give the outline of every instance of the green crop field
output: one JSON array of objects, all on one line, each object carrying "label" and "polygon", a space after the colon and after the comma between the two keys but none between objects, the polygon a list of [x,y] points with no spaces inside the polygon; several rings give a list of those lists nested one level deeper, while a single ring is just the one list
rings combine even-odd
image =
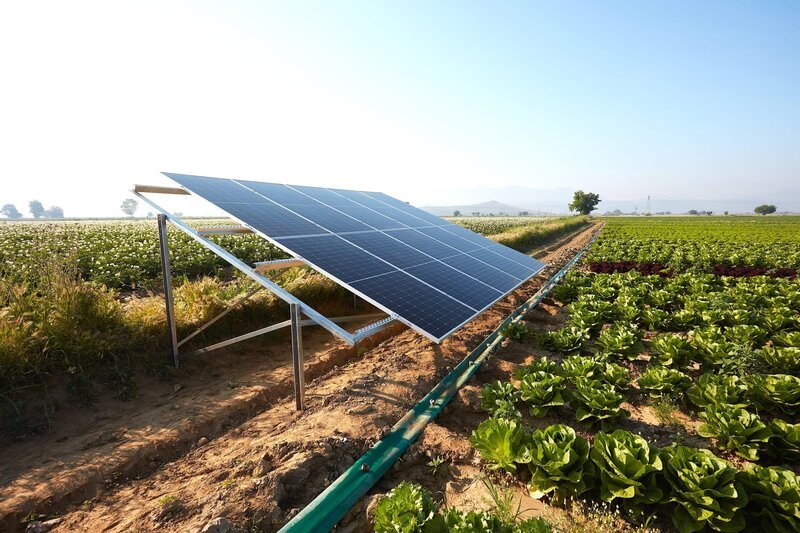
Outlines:
[{"label": "green crop field", "polygon": [[[797,278],[800,254],[800,217],[660,218],[610,218],[580,270],[571,272],[552,294],[569,317],[563,327],[535,335],[521,323],[508,336],[543,350],[546,355],[517,370],[512,379],[488,384],[482,390],[482,406],[490,417],[475,429],[470,440],[490,469],[505,471],[527,485],[530,495],[554,504],[573,498],[595,499],[618,509],[628,522],[681,531],[800,531],[800,345],[800,282]],[[723,264],[726,275],[716,275]]]}]

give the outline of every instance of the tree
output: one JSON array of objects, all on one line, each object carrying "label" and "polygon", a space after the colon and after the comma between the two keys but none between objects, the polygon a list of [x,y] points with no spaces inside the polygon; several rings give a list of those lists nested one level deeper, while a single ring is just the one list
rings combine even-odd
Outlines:
[{"label": "tree", "polygon": [[597,208],[597,206],[601,201],[598,194],[589,192],[590,193],[585,193],[581,190],[577,190],[574,194],[572,203],[568,206],[570,211],[576,211],[583,215],[588,215]]},{"label": "tree", "polygon": [[725,210],[727,211],[724,211],[724,215],[727,216],[729,215],[729,211]]},{"label": "tree", "polygon": [[696,215],[699,214],[697,210],[696,210],[693,209],[688,211],[688,214],[692,215]]},{"label": "tree", "polygon": [[44,211],[44,217],[52,219],[57,219],[64,218],[64,213],[62,208],[58,206],[52,206]]},{"label": "tree", "polygon": [[461,212],[458,210],[454,210],[453,213],[452,217],[457,217],[461,216]]},{"label": "tree", "polygon": [[23,216],[18,210],[15,205],[11,204],[5,204],[0,209],[0,213],[10,219],[17,219]]},{"label": "tree", "polygon": [[767,204],[763,204],[754,208],[754,212],[761,215],[765,215],[775,213],[777,209],[775,205]]},{"label": "tree", "polygon": [[520,211],[518,214],[518,216],[523,217],[529,216],[529,212],[527,211]]},{"label": "tree", "polygon": [[28,205],[29,205],[29,210],[32,216],[37,219],[44,216],[45,210],[41,202],[37,200],[31,200]]},{"label": "tree", "polygon": [[121,210],[127,215],[132,217],[136,211],[138,207],[138,203],[136,200],[128,198],[123,201],[121,205]]}]

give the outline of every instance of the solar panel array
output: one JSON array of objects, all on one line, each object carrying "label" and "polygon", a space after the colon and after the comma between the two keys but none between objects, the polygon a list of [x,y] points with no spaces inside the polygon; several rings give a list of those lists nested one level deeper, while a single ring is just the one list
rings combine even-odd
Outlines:
[{"label": "solar panel array", "polygon": [[541,262],[382,193],[310,187],[164,173],[191,192],[209,201],[293,256],[297,257],[429,338],[439,342],[543,268]]}]

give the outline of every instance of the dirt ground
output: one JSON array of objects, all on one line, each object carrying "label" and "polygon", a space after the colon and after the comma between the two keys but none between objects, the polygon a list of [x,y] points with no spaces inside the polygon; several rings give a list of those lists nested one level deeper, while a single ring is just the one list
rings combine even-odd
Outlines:
[{"label": "dirt ground", "polygon": [[[62,411],[51,433],[34,436],[6,447],[0,466],[0,530],[22,530],[21,521],[33,511],[55,531],[199,531],[215,518],[224,517],[241,529],[275,531],[319,493],[382,435],[518,305],[527,299],[592,236],[596,225],[537,254],[549,264],[547,269],[438,346],[400,325],[389,329],[356,348],[346,347],[319,328],[307,328],[304,340],[307,368],[306,411],[294,411],[289,346],[285,341],[261,347],[257,340],[224,353],[203,356],[186,364],[172,382],[153,382],[140,387],[138,399],[125,403],[103,398],[93,408]],[[438,479],[448,504],[480,502],[479,470],[466,437],[483,418],[477,403],[479,385],[470,384],[459,393],[440,419],[432,423],[395,469],[355,506],[338,527],[342,531],[368,531],[367,509],[376,496],[397,483],[400,472],[426,471],[426,478]],[[478,374],[481,383],[497,372],[503,373],[533,355],[530,350],[509,345]],[[554,327],[556,311],[545,306],[530,317],[539,328]],[[448,459],[433,477],[427,464],[434,455]],[[530,498],[531,513],[544,513],[543,506]]]}]

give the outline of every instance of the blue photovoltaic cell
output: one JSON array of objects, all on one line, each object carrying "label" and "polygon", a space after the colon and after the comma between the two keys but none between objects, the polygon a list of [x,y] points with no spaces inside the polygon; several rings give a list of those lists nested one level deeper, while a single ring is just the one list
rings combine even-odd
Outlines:
[{"label": "blue photovoltaic cell", "polygon": [[344,282],[350,282],[390,272],[396,269],[392,266],[370,254],[359,249],[352,244],[335,235],[325,235],[313,237],[297,237],[289,239],[276,239],[278,243],[289,249],[298,256],[322,270]]},{"label": "blue photovoltaic cell", "polygon": [[427,236],[437,240],[457,249],[462,252],[469,252],[482,248],[479,245],[449,233],[440,227],[431,227],[427,228],[418,228],[417,230]]},{"label": "blue photovoltaic cell", "polygon": [[408,229],[404,230],[396,230],[386,231],[387,234],[420,251],[431,256],[439,259],[461,253],[458,249],[454,248],[421,233],[413,229]]},{"label": "blue photovoltaic cell", "polygon": [[334,233],[371,230],[372,228],[332,208],[321,204],[313,205],[299,205],[287,204],[285,207],[291,211],[309,220],[313,220],[317,224]]},{"label": "blue photovoltaic cell", "polygon": [[435,261],[406,269],[405,271],[420,280],[433,286],[457,300],[479,311],[489,303],[493,302],[498,298],[502,297],[503,293],[486,285],[475,279],[466,275],[443,263]]},{"label": "blue photovoltaic cell", "polygon": [[514,277],[471,256],[464,254],[460,254],[449,258],[442,259],[443,262],[451,266],[496,288],[500,291],[504,293],[508,292],[521,283],[523,279]]},{"label": "blue photovoltaic cell", "polygon": [[356,233],[341,236],[350,242],[379,257],[390,263],[399,269],[404,269],[413,266],[432,261],[435,259],[392,238],[383,232],[372,231],[374,232]]},{"label": "blue photovoltaic cell", "polygon": [[487,249],[506,258],[524,266],[538,271],[538,267],[541,263],[527,255],[523,254],[505,246],[495,243],[485,249]]},{"label": "blue photovoltaic cell", "polygon": [[509,274],[522,280],[526,279],[532,275],[534,271],[515,262],[505,258],[486,249],[481,249],[467,254],[476,258]]},{"label": "blue photovoltaic cell", "polygon": [[217,202],[216,205],[236,218],[267,235],[273,237],[280,237],[296,235],[311,235],[328,233],[326,230],[298,216],[278,205],[265,203],[241,203]]},{"label": "blue photovoltaic cell", "polygon": [[405,227],[409,227],[401,223],[366,207],[354,204],[351,206],[336,206],[337,209],[350,216],[378,230],[407,228]]},{"label": "blue photovoltaic cell", "polygon": [[395,272],[353,283],[354,289],[379,301],[399,316],[438,339],[443,337],[475,315],[475,311],[402,272]]},{"label": "blue photovoltaic cell", "polygon": [[208,200],[311,266],[325,273],[437,342],[466,322],[541,269],[544,265],[534,259],[384,194],[171,174],[167,175],[191,192]]}]

